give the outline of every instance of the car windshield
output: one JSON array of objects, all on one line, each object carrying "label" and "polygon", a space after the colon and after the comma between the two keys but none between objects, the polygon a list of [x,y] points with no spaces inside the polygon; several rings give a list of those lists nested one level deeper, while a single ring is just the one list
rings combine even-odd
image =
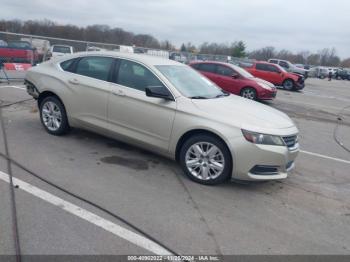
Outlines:
[{"label": "car windshield", "polygon": [[64,53],[71,53],[71,51],[70,47],[64,46],[54,46],[53,48],[53,52]]},{"label": "car windshield", "polygon": [[232,69],[234,69],[237,73],[246,78],[254,78],[254,76],[252,75],[244,69],[238,66],[232,64],[230,65]]},{"label": "car windshield", "polygon": [[228,95],[227,94],[205,77],[200,74],[193,69],[187,66],[177,65],[159,65],[155,67],[186,97],[198,99],[206,99],[215,98]]}]

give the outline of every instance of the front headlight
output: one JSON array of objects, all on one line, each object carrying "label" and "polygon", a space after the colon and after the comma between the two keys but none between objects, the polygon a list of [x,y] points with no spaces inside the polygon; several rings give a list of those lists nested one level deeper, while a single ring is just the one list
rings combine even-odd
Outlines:
[{"label": "front headlight", "polygon": [[257,144],[270,145],[283,146],[285,145],[284,142],[280,136],[278,136],[263,134],[258,133],[245,130],[242,130],[242,133],[246,140],[252,143]]},{"label": "front headlight", "polygon": [[258,82],[258,85],[263,88],[269,90],[273,90],[271,89],[273,88],[268,85],[264,83]]}]

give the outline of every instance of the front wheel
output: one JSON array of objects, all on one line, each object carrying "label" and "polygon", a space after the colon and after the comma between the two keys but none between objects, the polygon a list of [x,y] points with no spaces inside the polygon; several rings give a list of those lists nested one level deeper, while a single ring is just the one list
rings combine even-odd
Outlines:
[{"label": "front wheel", "polygon": [[242,88],[240,95],[245,98],[252,100],[256,100],[257,98],[257,94],[255,90],[256,89],[250,88],[244,88],[243,90]]},{"label": "front wheel", "polygon": [[188,139],[183,145],[180,152],[180,164],[185,174],[192,180],[201,184],[210,185],[220,184],[227,180],[231,177],[232,163],[230,152],[224,143],[219,139],[213,136],[203,134],[194,136]]},{"label": "front wheel", "polygon": [[65,108],[61,101],[57,97],[53,96],[45,97],[40,104],[40,118],[43,125],[47,132],[53,135],[61,135],[65,134],[69,130],[69,126]]},{"label": "front wheel", "polygon": [[284,89],[285,89],[289,91],[293,90],[294,86],[294,84],[293,80],[289,79],[288,79],[284,81],[283,84]]}]

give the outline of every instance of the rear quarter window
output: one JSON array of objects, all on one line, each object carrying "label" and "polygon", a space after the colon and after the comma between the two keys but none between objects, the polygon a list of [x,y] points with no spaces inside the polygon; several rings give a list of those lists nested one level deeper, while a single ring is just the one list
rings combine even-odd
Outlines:
[{"label": "rear quarter window", "polygon": [[199,64],[191,64],[190,66],[195,69],[198,70],[199,68]]},{"label": "rear quarter window", "polygon": [[72,72],[73,66],[72,67],[73,63],[77,60],[75,59],[71,59],[60,63],[60,67],[65,71],[67,71]]}]

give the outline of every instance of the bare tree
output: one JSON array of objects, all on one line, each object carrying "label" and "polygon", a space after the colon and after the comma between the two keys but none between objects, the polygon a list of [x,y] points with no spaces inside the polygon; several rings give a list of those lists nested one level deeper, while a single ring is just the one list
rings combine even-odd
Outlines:
[{"label": "bare tree", "polygon": [[323,66],[339,66],[339,65],[341,61],[339,57],[337,55],[336,49],[334,48],[325,48],[321,50],[318,53],[320,57],[320,65]]},{"label": "bare tree", "polygon": [[341,67],[346,68],[350,68],[350,58],[346,58],[348,59],[344,59],[341,63],[341,65],[340,63]]},{"label": "bare tree", "polygon": [[249,54],[249,58],[258,60],[267,61],[268,59],[276,57],[276,51],[274,47],[268,46],[270,47],[265,47],[254,51]]}]

